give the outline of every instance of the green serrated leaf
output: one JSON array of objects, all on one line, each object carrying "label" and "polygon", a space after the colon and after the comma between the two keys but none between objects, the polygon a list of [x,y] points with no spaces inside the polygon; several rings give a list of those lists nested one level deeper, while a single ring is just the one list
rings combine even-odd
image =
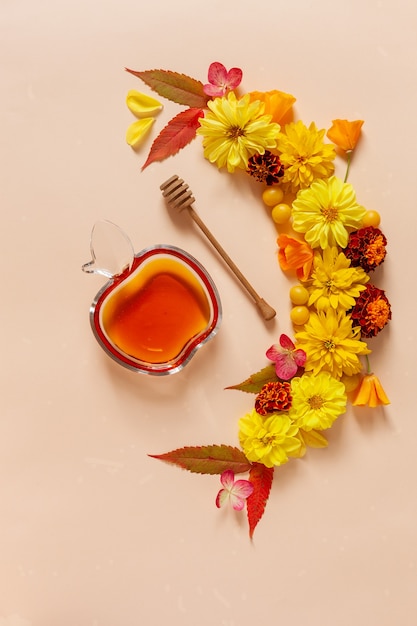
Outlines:
[{"label": "green serrated leaf", "polygon": [[180,448],[164,454],[148,456],[174,464],[193,473],[208,474],[220,474],[227,469],[231,469],[236,474],[249,471],[252,465],[246,458],[243,452],[236,447],[224,445],[210,445],[206,446],[191,446]]},{"label": "green serrated leaf", "polygon": [[241,383],[236,385],[226,387],[226,389],[231,389],[243,391],[249,393],[254,393],[256,394],[260,392],[264,384],[271,382],[275,382],[280,380],[277,376],[275,371],[275,367],[272,363],[256,373],[253,374],[247,379]]},{"label": "green serrated leaf", "polygon": [[204,92],[203,83],[184,74],[179,73],[166,70],[158,70],[136,71],[126,68],[126,71],[139,78],[153,90],[161,96],[178,104],[198,108],[205,108],[209,98]]}]

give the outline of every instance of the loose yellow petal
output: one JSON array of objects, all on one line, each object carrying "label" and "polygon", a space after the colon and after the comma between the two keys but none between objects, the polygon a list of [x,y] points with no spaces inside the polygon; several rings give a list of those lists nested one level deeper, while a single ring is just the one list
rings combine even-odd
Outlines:
[{"label": "loose yellow petal", "polygon": [[318,431],[313,429],[314,430],[306,431],[302,430],[302,436],[306,445],[310,447],[317,448],[324,448],[328,446],[328,442],[326,438]]},{"label": "loose yellow petal", "polygon": [[130,146],[135,147],[140,144],[147,134],[155,120],[156,119],[148,117],[137,121],[130,125],[127,131],[126,136],[126,141]]},{"label": "loose yellow petal", "polygon": [[145,94],[138,92],[134,90],[130,90],[127,95],[126,103],[130,111],[137,117],[141,118],[145,116],[154,115],[158,113],[162,108],[162,104],[155,99]]}]

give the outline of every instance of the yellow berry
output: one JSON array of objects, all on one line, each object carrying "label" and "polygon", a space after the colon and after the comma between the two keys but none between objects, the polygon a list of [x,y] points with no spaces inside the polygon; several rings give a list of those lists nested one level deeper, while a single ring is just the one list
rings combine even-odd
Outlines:
[{"label": "yellow berry", "polygon": [[266,188],[262,194],[262,199],[265,204],[270,207],[273,207],[281,202],[283,198],[284,194],[281,188],[275,186]]},{"label": "yellow berry", "polygon": [[376,211],[372,210],[368,210],[365,215],[363,219],[363,226],[366,227],[370,226],[377,227],[379,226],[380,222],[380,214]]},{"label": "yellow berry", "polygon": [[291,216],[291,207],[287,204],[281,203],[273,207],[271,215],[274,222],[278,224],[283,224],[287,222]]},{"label": "yellow berry", "polygon": [[293,286],[290,290],[289,294],[291,302],[295,305],[303,305],[307,303],[309,298],[309,292],[303,285],[299,284]]},{"label": "yellow berry", "polygon": [[296,325],[301,325],[305,324],[308,320],[310,315],[309,309],[305,306],[296,306],[291,309],[290,316],[291,321]]}]

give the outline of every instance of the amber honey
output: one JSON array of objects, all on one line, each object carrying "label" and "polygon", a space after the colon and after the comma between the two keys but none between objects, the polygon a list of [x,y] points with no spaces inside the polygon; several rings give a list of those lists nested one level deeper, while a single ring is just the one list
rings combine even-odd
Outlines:
[{"label": "amber honey", "polygon": [[194,272],[182,262],[171,257],[157,256],[140,266],[114,290],[107,297],[101,309],[102,326],[109,340],[122,352],[138,360],[153,364],[164,363],[176,358],[193,338],[197,337],[208,328],[211,316],[210,302],[201,282]]}]

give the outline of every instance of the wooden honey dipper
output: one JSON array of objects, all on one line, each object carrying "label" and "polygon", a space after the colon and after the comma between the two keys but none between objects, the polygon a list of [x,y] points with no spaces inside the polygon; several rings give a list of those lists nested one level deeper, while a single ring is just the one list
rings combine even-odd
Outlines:
[{"label": "wooden honey dipper", "polygon": [[265,320],[270,320],[275,317],[276,311],[262,298],[258,294],[207,227],[193,208],[192,205],[195,201],[191,191],[186,183],[175,174],[159,186],[170,208],[180,210],[187,209],[189,214],[221,256],[238,279],[253,299]]}]

